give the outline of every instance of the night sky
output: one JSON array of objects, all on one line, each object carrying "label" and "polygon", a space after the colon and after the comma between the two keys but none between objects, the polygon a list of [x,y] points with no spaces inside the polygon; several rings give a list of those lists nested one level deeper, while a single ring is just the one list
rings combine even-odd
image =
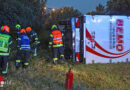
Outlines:
[{"label": "night sky", "polygon": [[86,13],[91,11],[94,10],[95,10],[96,6],[100,3],[104,5],[106,5],[106,2],[109,0],[48,0],[47,5],[47,7],[52,8],[60,8],[66,6],[71,6],[75,8],[76,9],[77,9],[84,14],[86,14]]}]

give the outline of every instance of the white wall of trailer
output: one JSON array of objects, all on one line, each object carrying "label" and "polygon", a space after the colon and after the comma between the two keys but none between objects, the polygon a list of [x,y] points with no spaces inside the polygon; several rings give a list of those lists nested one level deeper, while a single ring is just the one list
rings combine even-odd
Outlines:
[{"label": "white wall of trailer", "polygon": [[86,63],[86,64],[93,63],[108,63],[113,62],[111,63],[123,62],[130,61],[130,17],[126,16],[118,16],[100,15],[93,15],[95,16],[90,15],[86,15],[84,16],[85,21],[84,26],[84,56]]}]

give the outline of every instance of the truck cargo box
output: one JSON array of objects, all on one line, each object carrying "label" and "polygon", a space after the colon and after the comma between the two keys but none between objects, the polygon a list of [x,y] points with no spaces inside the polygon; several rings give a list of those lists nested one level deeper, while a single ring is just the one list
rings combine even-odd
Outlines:
[{"label": "truck cargo box", "polygon": [[110,63],[125,62],[129,62],[130,60],[130,17],[128,16],[118,16],[100,15],[93,15],[95,16],[89,15],[85,15],[84,17],[83,28],[84,26],[83,32],[84,30],[84,54],[85,62],[86,64],[93,63]]}]

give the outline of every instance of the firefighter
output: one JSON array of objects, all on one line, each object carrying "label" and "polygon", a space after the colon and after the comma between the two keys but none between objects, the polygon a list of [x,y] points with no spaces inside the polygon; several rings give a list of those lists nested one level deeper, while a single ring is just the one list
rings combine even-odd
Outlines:
[{"label": "firefighter", "polygon": [[[17,31],[17,40],[16,38],[18,44],[18,40],[21,38],[19,37],[20,35],[21,26],[18,24],[17,23],[15,27]],[[19,49],[18,45],[17,47],[17,51]]]},{"label": "firefighter", "polygon": [[21,40],[20,35],[21,25],[17,24],[16,25],[15,27],[17,31],[16,34],[17,32],[17,39],[16,37],[17,43],[17,52],[16,56],[17,54],[16,59],[16,67],[18,70],[19,66],[18,63],[20,62],[19,58],[20,54],[20,49],[19,40]]},{"label": "firefighter", "polygon": [[7,75],[8,65],[8,58],[10,54],[10,50],[12,46],[12,39],[10,35],[9,34],[10,30],[9,26],[5,25],[5,27],[4,25],[0,33],[0,65],[2,69],[2,73],[1,71],[2,75]]},{"label": "firefighter", "polygon": [[37,52],[38,46],[40,43],[37,33],[33,30],[32,29],[31,27],[27,27],[26,30],[27,33],[31,40],[32,46],[32,48],[33,56],[37,56]]},{"label": "firefighter", "polygon": [[[30,49],[32,49],[30,48],[30,38],[27,36],[26,31],[25,29],[22,29],[20,30],[20,36],[19,37],[20,39],[18,39],[19,54],[21,55],[17,56],[17,60],[16,60],[16,67],[18,69],[20,67],[20,64],[22,63],[24,68],[28,67],[29,64],[29,58],[30,58]],[[23,60],[22,60],[22,56],[23,56]],[[22,60],[22,61],[21,61]]]},{"label": "firefighter", "polygon": [[60,58],[62,63],[65,63],[64,54],[64,50],[63,43],[64,35],[57,27],[57,25],[52,25],[51,29],[52,31],[50,35],[49,48],[53,47],[53,62],[54,64],[58,64],[58,53],[60,53]]}]

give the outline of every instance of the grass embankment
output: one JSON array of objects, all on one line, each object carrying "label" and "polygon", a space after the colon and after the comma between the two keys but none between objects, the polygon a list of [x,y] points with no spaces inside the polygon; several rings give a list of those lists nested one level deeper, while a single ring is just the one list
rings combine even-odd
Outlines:
[{"label": "grass embankment", "polygon": [[30,66],[26,69],[25,70],[21,69],[19,70],[15,70],[14,64],[12,61],[9,69],[9,74],[5,79],[9,81],[11,81],[11,83],[5,86],[4,90],[65,90],[65,84],[66,72],[68,71],[69,67],[72,67],[72,72],[74,73],[74,77],[73,90],[130,90],[130,63],[126,63],[108,64],[93,64],[89,65],[81,64],[71,64],[57,65],[53,65],[52,62],[47,62],[45,57],[40,56],[36,58],[32,58],[31,61]]}]

